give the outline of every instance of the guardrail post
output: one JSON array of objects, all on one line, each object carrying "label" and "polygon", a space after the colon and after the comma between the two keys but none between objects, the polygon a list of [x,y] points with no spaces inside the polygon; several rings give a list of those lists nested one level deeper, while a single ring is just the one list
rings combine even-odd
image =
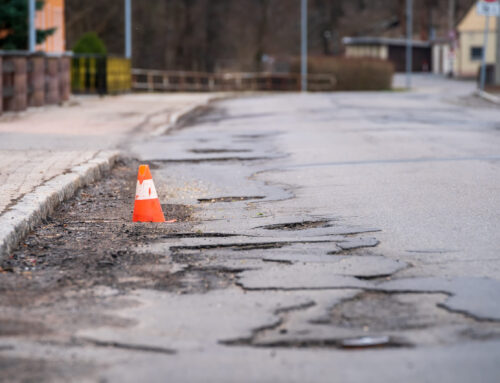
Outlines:
[{"label": "guardrail post", "polygon": [[153,92],[154,90],[154,82],[153,75],[149,73],[147,75],[147,80],[148,90],[149,92]]},{"label": "guardrail post", "polygon": [[236,84],[236,90],[237,90],[241,91],[242,89],[242,77],[241,75],[237,75],[235,78]]},{"label": "guardrail post", "polygon": [[185,87],[185,77],[183,72],[179,78],[179,87],[180,89],[178,90],[182,91],[182,92],[186,90]]},{"label": "guardrail post", "polygon": [[215,89],[215,80],[213,75],[209,75],[208,82],[209,87],[209,91],[214,91]]},{"label": "guardrail post", "polygon": [[168,76],[167,74],[163,74],[162,77],[162,81],[163,89],[164,91],[168,90],[169,86],[169,81]]},{"label": "guardrail post", "polygon": [[29,106],[43,106],[45,102],[45,57],[38,55],[29,57],[31,64],[31,71],[29,75],[29,82],[31,86],[31,94],[29,98]]},{"label": "guardrail post", "polygon": [[197,73],[195,82],[196,84],[196,90],[201,91],[203,90],[203,86],[202,77],[199,73],[198,75]]}]

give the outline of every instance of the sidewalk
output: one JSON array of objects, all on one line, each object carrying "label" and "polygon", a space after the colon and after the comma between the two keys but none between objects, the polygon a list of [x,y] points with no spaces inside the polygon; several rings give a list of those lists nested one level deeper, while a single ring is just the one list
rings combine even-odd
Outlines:
[{"label": "sidewalk", "polygon": [[[39,209],[45,198],[40,193],[39,188],[61,176],[81,172],[73,177],[67,177],[70,181],[69,185],[74,185],[82,176],[107,163],[117,155],[119,149],[124,147],[128,138],[145,136],[166,128],[181,114],[218,96],[217,94],[131,94],[104,98],[85,96],[75,97],[65,105],[32,109],[20,114],[8,114],[0,117],[0,175],[3,181],[0,188],[0,255],[1,256],[4,239],[10,230],[4,227],[5,220],[10,223],[19,219],[19,214],[6,218],[7,213],[14,214],[14,210],[21,210],[25,220]],[[32,199],[31,210],[26,206],[20,206],[21,200],[29,197]],[[56,182],[48,194],[61,188],[64,183]],[[44,207],[50,210],[53,206]]]}]

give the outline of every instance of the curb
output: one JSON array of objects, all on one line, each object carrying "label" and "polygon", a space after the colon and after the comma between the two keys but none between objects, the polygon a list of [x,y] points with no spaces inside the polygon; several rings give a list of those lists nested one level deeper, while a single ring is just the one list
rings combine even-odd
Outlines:
[{"label": "curb", "polygon": [[486,92],[484,91],[478,90],[475,92],[476,96],[477,96],[485,100],[495,104],[500,105],[500,97],[498,97],[492,94]]},{"label": "curb", "polygon": [[68,172],[55,177],[49,180],[37,187],[31,192],[22,197],[18,203],[17,203],[0,217],[0,260],[4,259],[32,229],[51,213],[61,202],[68,199],[74,195],[78,189],[101,178],[108,173],[119,158],[119,152],[115,151],[105,151],[97,154],[94,158],[83,164],[74,167]]}]

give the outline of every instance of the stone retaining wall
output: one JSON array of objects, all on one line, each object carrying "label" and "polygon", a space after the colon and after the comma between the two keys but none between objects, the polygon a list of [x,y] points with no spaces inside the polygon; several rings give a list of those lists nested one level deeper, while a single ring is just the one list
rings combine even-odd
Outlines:
[{"label": "stone retaining wall", "polygon": [[0,113],[7,111],[22,111],[29,107],[36,107],[51,104],[58,104],[69,99],[70,93],[70,57],[66,55],[57,56],[40,53],[30,54],[23,51],[0,51]]}]

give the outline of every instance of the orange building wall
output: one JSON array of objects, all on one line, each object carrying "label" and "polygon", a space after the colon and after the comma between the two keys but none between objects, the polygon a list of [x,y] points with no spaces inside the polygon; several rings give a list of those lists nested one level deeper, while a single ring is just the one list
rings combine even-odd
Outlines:
[{"label": "orange building wall", "polygon": [[45,0],[45,4],[44,9],[36,12],[36,27],[39,29],[46,29],[54,27],[57,28],[54,34],[46,39],[44,43],[37,45],[36,49],[51,53],[60,53],[65,51],[65,33],[64,10],[64,0]]}]

